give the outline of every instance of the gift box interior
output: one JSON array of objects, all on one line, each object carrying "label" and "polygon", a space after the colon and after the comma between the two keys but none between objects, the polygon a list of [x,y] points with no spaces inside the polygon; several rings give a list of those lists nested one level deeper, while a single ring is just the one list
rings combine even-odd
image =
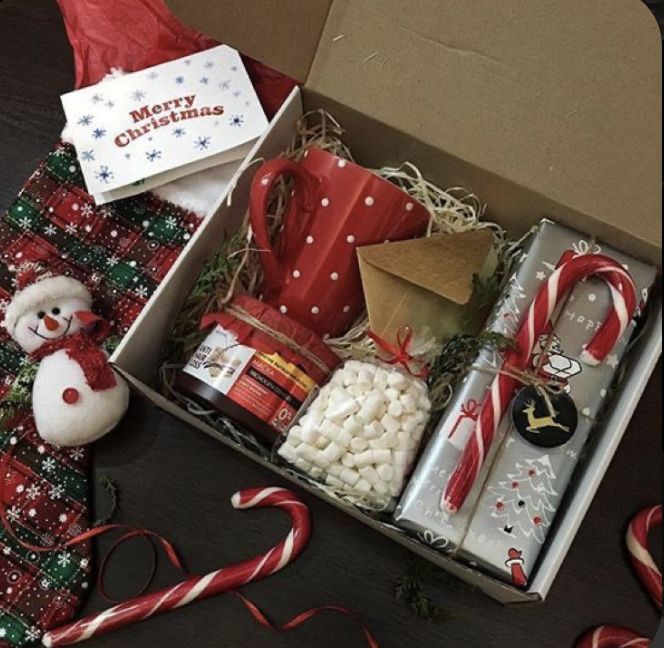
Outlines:
[{"label": "gift box interior", "polygon": [[[237,444],[155,391],[161,353],[174,320],[206,260],[217,250],[221,240],[239,226],[247,209],[249,187],[260,160],[278,156],[290,143],[295,122],[305,111],[324,108],[342,124],[349,145],[359,163],[372,168],[411,160],[429,180],[441,186],[460,186],[476,193],[488,206],[488,216],[512,232],[522,233],[545,216],[603,241],[634,256],[660,266],[661,247],[659,37],[657,26],[640,2],[625,0],[610,6],[565,0],[553,6],[528,0],[456,2],[418,1],[416,11],[400,0],[300,0],[248,3],[237,0],[168,0],[168,4],[185,22],[304,82],[292,93],[232,180],[230,194],[223,194],[111,359],[138,391],[167,411],[290,479],[279,467]],[[646,328],[627,360],[622,386],[608,408],[548,540],[547,549],[526,592],[502,583],[436,552],[403,533],[303,482],[302,486],[504,603],[512,603],[544,599],[617,447],[661,351],[661,295],[657,289]]]}]

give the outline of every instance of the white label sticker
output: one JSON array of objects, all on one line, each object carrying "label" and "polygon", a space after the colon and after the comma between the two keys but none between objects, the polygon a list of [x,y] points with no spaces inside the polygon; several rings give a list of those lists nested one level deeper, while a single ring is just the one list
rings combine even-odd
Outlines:
[{"label": "white label sticker", "polygon": [[184,372],[197,378],[222,394],[228,393],[253,357],[256,353],[255,349],[239,344],[235,335],[218,325],[201,344],[185,366]]}]

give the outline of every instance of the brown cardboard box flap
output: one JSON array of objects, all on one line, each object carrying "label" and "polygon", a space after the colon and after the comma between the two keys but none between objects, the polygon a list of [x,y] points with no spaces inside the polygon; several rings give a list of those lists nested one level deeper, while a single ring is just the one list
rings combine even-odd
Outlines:
[{"label": "brown cardboard box flap", "polygon": [[302,82],[306,80],[319,43],[332,0],[166,0],[167,7],[185,23]]},{"label": "brown cardboard box flap", "polygon": [[657,249],[661,248],[661,40],[657,23],[640,0],[596,2],[529,0],[233,0],[167,0],[172,9],[187,22],[297,78],[307,77],[307,87],[448,153],[630,235]]}]

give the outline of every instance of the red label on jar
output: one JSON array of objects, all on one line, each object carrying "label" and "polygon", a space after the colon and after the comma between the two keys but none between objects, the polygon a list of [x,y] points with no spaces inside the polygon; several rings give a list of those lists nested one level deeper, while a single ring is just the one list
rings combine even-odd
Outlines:
[{"label": "red label on jar", "polygon": [[276,354],[271,356],[259,353],[253,356],[227,394],[229,398],[281,433],[289,426],[313,388],[314,382],[305,373]]}]

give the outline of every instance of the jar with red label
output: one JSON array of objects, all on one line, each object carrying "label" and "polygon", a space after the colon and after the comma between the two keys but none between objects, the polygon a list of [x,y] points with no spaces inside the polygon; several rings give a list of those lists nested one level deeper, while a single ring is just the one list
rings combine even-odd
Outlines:
[{"label": "jar with red label", "polygon": [[263,302],[247,296],[237,296],[222,312],[205,315],[200,326],[211,330],[177,377],[177,386],[179,391],[213,408],[267,440],[272,441],[286,431],[315,388],[325,383],[340,360],[318,335]]}]

